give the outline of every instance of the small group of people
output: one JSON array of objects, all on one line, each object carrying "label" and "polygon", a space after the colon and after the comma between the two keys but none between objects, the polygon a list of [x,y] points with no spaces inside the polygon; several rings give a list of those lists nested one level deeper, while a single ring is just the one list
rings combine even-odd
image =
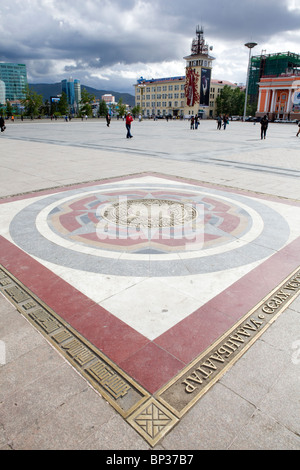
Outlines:
[{"label": "small group of people", "polygon": [[[129,111],[126,115],[125,120],[125,124],[127,131],[126,139],[127,138],[131,138],[133,137],[131,133],[131,124],[133,120],[133,118],[130,112]],[[106,123],[107,127],[109,127],[111,122],[111,116],[108,112],[106,115]]]},{"label": "small group of people", "polygon": [[[267,115],[264,115],[260,122],[261,126],[261,139],[265,139],[268,126],[268,119]],[[224,130],[226,129],[226,126],[229,122],[229,117],[228,115],[224,115],[223,118],[219,115],[218,114],[217,121],[217,128],[219,131],[222,127],[222,121]]]},{"label": "small group of people", "polygon": [[217,121],[217,130],[221,130],[222,126],[222,122],[223,123],[223,127],[225,131],[227,125],[229,122],[229,117],[226,113],[224,116],[223,114],[223,118],[219,115],[218,114]]},{"label": "small group of people", "polygon": [[197,115],[195,116],[192,115],[190,121],[190,129],[198,129],[199,123],[200,125],[199,119]]}]

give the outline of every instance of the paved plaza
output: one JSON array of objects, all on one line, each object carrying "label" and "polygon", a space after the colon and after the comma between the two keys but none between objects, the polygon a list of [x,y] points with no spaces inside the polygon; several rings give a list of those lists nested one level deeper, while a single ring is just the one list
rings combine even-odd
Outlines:
[{"label": "paved plaza", "polygon": [[125,122],[114,119],[109,128],[103,119],[74,120],[43,120],[9,122],[0,139],[0,449],[35,450],[53,449],[153,451],[265,449],[300,450],[299,402],[300,390],[300,166],[300,139],[296,136],[297,124],[270,123],[265,140],[260,139],[260,123],[230,122],[226,129],[218,130],[214,120],[202,121],[197,131],[190,129],[188,120],[135,120],[132,125],[132,139],[126,139]]}]

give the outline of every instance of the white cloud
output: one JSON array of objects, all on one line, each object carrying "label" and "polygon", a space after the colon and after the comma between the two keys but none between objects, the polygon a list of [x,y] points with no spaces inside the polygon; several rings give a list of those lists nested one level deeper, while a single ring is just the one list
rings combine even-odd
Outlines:
[{"label": "white cloud", "polygon": [[298,0],[287,0],[287,5],[289,10],[292,11],[300,11],[300,1]]}]

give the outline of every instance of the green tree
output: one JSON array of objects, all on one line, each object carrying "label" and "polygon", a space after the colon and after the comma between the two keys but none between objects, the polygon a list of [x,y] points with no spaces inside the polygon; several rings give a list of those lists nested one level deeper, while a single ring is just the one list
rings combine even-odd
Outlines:
[{"label": "green tree", "polygon": [[25,92],[25,98],[21,100],[21,102],[24,107],[25,111],[25,115],[32,116],[38,115],[43,104],[43,96],[38,94],[34,91],[28,87],[27,88]]},{"label": "green tree", "polygon": [[42,111],[44,115],[48,115],[50,114],[50,110],[51,108],[50,104],[48,100],[45,100],[44,104],[42,108]]},{"label": "green tree", "polygon": [[232,110],[231,115],[235,115],[239,116],[243,115],[244,106],[245,98],[245,92],[241,90],[241,89],[237,87],[238,88],[233,89],[231,94]]},{"label": "green tree", "polygon": [[125,115],[126,111],[126,104],[123,104],[123,100],[121,97],[118,102],[118,112],[119,116],[123,117]]},{"label": "green tree", "polygon": [[62,92],[59,102],[57,104],[56,108],[58,113],[62,115],[68,114],[69,110],[69,104],[68,106],[67,96],[65,92]]},{"label": "green tree", "polygon": [[108,108],[106,102],[103,100],[102,100],[99,105],[98,114],[100,116],[106,116],[106,115],[108,112]]},{"label": "green tree", "polygon": [[248,116],[255,116],[256,110],[257,112],[257,107],[258,101],[256,100],[253,102],[249,101],[247,101],[247,108],[246,112]]},{"label": "green tree", "polygon": [[80,111],[80,113],[81,115],[85,114],[89,116],[93,115],[92,114],[92,106],[91,104],[94,100],[95,102],[95,95],[93,95],[87,92],[87,91],[84,87],[81,92]]},{"label": "green tree", "polygon": [[216,100],[217,106],[217,114],[239,115],[243,115],[243,110],[245,99],[245,94],[239,87],[233,88],[227,85],[225,85]]},{"label": "green tree", "polygon": [[50,108],[50,114],[53,115],[57,114],[58,111],[57,102],[53,101],[51,101]]},{"label": "green tree", "polygon": [[217,106],[217,114],[231,114],[231,88],[227,85],[225,85],[221,91],[219,96],[218,96],[216,100]]},{"label": "green tree", "polygon": [[137,105],[133,107],[131,111],[134,116],[136,116],[140,114],[141,114],[141,106],[139,105]]},{"label": "green tree", "polygon": [[13,115],[13,109],[11,104],[7,99],[6,104],[6,116],[9,117]]}]

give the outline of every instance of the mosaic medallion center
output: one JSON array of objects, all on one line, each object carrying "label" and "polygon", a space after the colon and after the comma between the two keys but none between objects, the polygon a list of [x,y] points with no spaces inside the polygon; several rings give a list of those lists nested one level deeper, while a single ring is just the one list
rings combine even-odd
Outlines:
[{"label": "mosaic medallion center", "polygon": [[196,219],[198,215],[197,210],[190,204],[185,204],[180,202],[168,200],[157,199],[153,199],[131,200],[127,200],[115,203],[105,209],[103,216],[108,221],[119,225],[138,228],[138,227],[147,228],[157,228],[181,226]]},{"label": "mosaic medallion center", "polygon": [[[80,268],[89,272],[114,274],[120,276],[170,276],[208,273],[233,268],[262,259],[271,252],[267,248],[270,238],[274,241],[273,250],[281,247],[289,233],[284,220],[279,214],[264,204],[237,194],[233,195],[220,191],[194,186],[184,187],[175,184],[161,185],[145,183],[138,185],[91,187],[86,191],[76,189],[65,193],[63,198],[60,193],[54,194],[30,204],[16,215],[10,224],[10,233],[15,243],[25,251],[29,252],[42,259],[75,269]],[[24,226],[30,228],[31,239],[23,238]],[[274,239],[274,224],[278,230]]]}]

